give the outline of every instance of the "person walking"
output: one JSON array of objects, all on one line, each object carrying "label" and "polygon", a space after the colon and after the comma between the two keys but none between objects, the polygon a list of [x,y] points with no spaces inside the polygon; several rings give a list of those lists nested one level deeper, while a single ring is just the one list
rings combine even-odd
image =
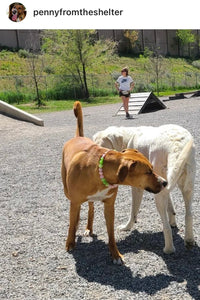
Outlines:
[{"label": "person walking", "polygon": [[121,70],[121,77],[120,75],[115,83],[115,86],[118,91],[123,103],[124,109],[126,113],[126,118],[129,119],[131,118],[130,113],[129,115],[128,109],[129,103],[130,93],[134,87],[134,83],[132,78],[128,74],[128,68],[126,67]]}]

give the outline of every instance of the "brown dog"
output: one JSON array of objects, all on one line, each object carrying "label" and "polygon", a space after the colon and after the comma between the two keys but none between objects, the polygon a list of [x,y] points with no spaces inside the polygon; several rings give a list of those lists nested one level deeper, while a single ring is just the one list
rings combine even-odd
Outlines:
[{"label": "brown dog", "polygon": [[119,152],[98,146],[90,139],[83,136],[83,123],[82,110],[80,102],[76,101],[74,105],[74,112],[77,119],[77,126],[76,137],[68,141],[64,146],[63,150],[62,167],[61,172],[65,195],[71,201],[70,208],[70,222],[66,246],[67,251],[72,250],[75,245],[75,235],[79,220],[80,211],[80,207],[83,202],[89,201],[89,208],[87,229],[87,233],[92,234],[93,214],[93,201],[99,200],[104,202],[104,213],[108,232],[110,252],[114,263],[119,264],[123,264],[123,257],[118,250],[115,242],[114,231],[114,204],[118,189],[116,185],[128,185],[137,187],[154,193],[158,193],[168,184],[165,180],[155,174],[149,161],[140,153],[137,150],[129,149]]},{"label": "brown dog", "polygon": [[9,7],[9,19],[13,21],[14,22],[19,22],[23,20],[26,16],[26,10],[23,4],[16,2],[18,3],[12,3]]}]

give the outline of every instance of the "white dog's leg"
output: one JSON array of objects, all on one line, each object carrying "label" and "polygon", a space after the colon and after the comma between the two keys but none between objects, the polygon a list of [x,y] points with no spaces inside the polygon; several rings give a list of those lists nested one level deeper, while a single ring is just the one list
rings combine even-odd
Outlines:
[{"label": "white dog's leg", "polygon": [[185,237],[184,239],[185,245],[188,249],[193,247],[195,244],[195,242],[193,234],[193,224],[192,207],[192,203],[194,187],[195,173],[196,169],[195,166],[195,162],[194,153],[193,153],[188,164],[186,166],[184,171],[182,175],[179,179],[178,182],[178,186],[180,189],[182,193],[184,199],[185,205]]},{"label": "white dog's leg", "polygon": [[186,209],[185,216],[185,237],[184,242],[185,240],[185,246],[188,248],[192,248],[195,244],[195,242],[193,234],[193,224],[192,207],[192,198],[193,190],[189,190],[191,191],[182,191],[183,196],[185,203],[185,211]]},{"label": "white dog's leg", "polygon": [[168,207],[167,211],[168,211],[169,222],[172,228],[173,227],[177,227],[175,215],[176,215],[173,205],[172,200],[170,194],[168,196]]},{"label": "white dog's leg", "polygon": [[163,250],[165,252],[163,253],[170,254],[174,252],[175,252],[175,248],[174,248],[172,236],[172,232],[168,219],[167,215],[168,203],[168,194],[164,193],[164,191],[156,195],[155,196],[156,205],[159,213],[160,214],[163,225],[163,231],[165,243],[165,246]]},{"label": "white dog's leg", "polygon": [[127,223],[119,226],[118,229],[123,230],[130,230],[137,221],[137,216],[141,203],[141,202],[143,195],[143,190],[142,190],[138,188],[132,187],[132,201],[131,212],[130,217]]}]

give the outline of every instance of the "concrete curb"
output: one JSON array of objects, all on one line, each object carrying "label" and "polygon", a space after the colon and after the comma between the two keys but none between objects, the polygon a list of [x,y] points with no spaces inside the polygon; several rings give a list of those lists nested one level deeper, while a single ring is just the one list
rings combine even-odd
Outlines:
[{"label": "concrete curb", "polygon": [[34,125],[44,126],[44,121],[41,119],[37,117],[15,107],[1,100],[0,101],[0,113],[7,115],[7,116],[15,118],[21,120],[29,122],[36,124]]}]

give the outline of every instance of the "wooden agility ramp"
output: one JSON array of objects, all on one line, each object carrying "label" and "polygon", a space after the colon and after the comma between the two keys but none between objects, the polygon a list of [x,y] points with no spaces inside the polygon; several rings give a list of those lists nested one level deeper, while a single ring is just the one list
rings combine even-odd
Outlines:
[{"label": "wooden agility ramp", "polygon": [[195,97],[199,97],[200,95],[200,90],[195,90],[197,91],[191,91],[187,92],[177,93],[173,96],[169,96],[169,100],[185,99],[187,99]]},{"label": "wooden agility ramp", "polygon": [[30,122],[36,125],[40,126],[44,126],[44,121],[41,119],[20,109],[17,108],[1,100],[0,101],[0,114],[3,114],[10,117],[20,120]]},{"label": "wooden agility ramp", "polygon": [[[132,115],[156,111],[158,110],[167,108],[165,104],[151,92],[145,92],[143,93],[133,93],[130,95],[129,104],[129,113]],[[122,104],[115,114],[116,115],[125,115],[123,104]]]}]

